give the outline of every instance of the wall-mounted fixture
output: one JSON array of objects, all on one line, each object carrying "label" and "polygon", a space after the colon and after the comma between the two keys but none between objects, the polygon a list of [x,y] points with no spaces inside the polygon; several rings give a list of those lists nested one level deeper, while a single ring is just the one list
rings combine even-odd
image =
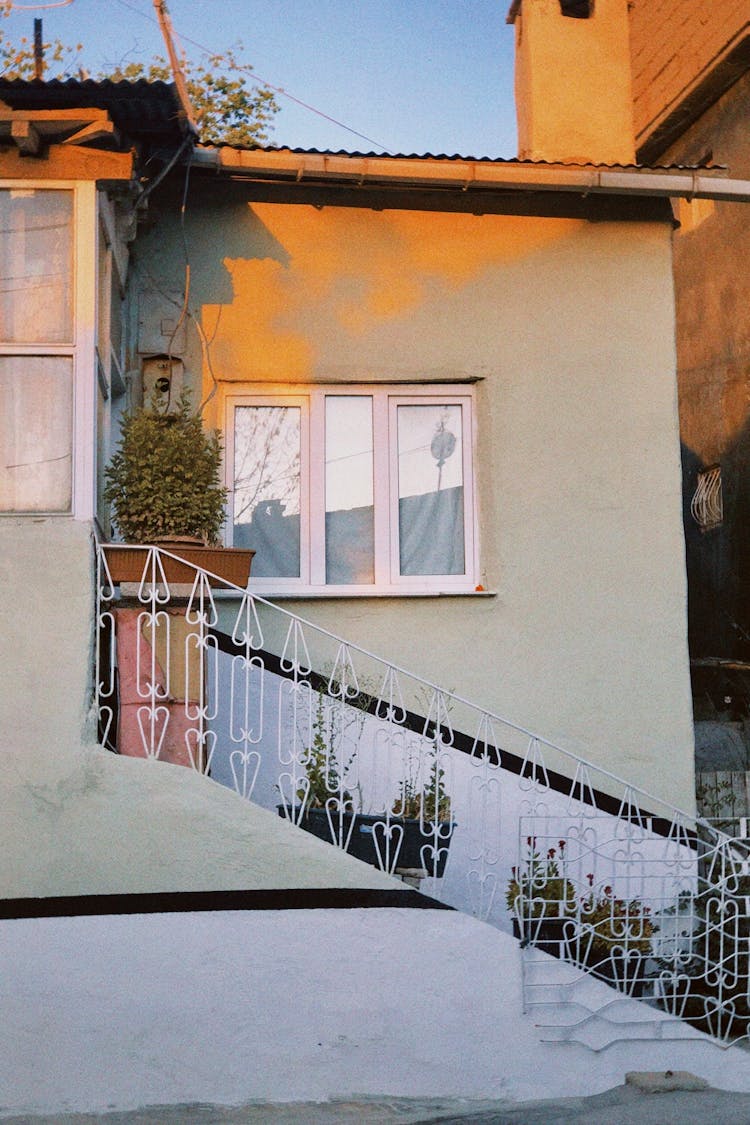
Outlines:
[{"label": "wall-mounted fixture", "polygon": [[697,487],[691,502],[691,513],[702,532],[706,532],[720,526],[723,521],[723,503],[721,469],[720,465],[712,465],[698,472]]},{"label": "wall-mounted fixture", "polygon": [[178,411],[184,385],[184,365],[180,359],[164,354],[158,354],[143,358],[141,367],[143,399],[144,405],[151,406],[160,413],[170,413]]}]

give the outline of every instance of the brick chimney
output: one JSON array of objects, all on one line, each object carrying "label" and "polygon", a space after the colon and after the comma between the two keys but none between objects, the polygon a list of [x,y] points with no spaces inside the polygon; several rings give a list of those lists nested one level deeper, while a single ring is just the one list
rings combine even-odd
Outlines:
[{"label": "brick chimney", "polygon": [[633,164],[635,159],[629,40],[628,0],[514,0],[506,21],[515,25],[515,94],[520,158],[556,162]]}]

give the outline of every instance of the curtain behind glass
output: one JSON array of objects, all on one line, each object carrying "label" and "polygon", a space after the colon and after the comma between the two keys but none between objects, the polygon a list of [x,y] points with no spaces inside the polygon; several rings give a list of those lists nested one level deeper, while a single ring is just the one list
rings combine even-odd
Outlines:
[{"label": "curtain behind glass", "polygon": [[400,574],[404,576],[459,575],[465,572],[463,468],[462,435],[462,406],[455,404],[399,405],[397,415]]},{"label": "curtain behind glass", "polygon": [[0,341],[7,343],[73,343],[73,194],[69,191],[20,189],[0,190]]},{"label": "curtain behind glass", "polygon": [[237,406],[235,410],[234,467],[234,545],[254,549],[253,577],[300,577],[301,411],[298,406]]},{"label": "curtain behind glass", "polygon": [[370,584],[374,582],[374,513],[372,400],[371,396],[327,395],[325,410],[325,556],[327,584]]},{"label": "curtain behind glass", "polygon": [[72,471],[72,360],[68,357],[0,356],[0,511],[39,512],[67,512],[71,509]]}]

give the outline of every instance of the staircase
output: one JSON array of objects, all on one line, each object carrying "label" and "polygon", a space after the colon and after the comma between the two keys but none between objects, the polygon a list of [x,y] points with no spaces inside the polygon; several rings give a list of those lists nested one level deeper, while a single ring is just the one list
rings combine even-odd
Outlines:
[{"label": "staircase", "polygon": [[[418,879],[424,893],[522,939],[524,1004],[546,1041],[577,1041],[598,1052],[617,1039],[683,1038],[704,1030],[723,1043],[745,1038],[750,1021],[746,998],[750,949],[746,850],[727,836],[517,725],[336,636],[285,609],[192,567],[193,582],[169,585],[163,564],[171,553],[144,546],[141,579],[130,587],[112,583],[108,561],[117,547],[98,548],[96,690],[101,742],[116,752],[185,765],[356,855],[358,849],[384,871]],[[406,863],[407,831],[417,839]]]}]

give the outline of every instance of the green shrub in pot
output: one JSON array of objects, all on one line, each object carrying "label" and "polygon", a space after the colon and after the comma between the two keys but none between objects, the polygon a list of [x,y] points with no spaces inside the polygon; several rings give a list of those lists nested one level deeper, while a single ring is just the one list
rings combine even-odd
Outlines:
[{"label": "green shrub in pot", "polygon": [[222,445],[219,433],[204,430],[200,415],[191,411],[189,395],[184,392],[176,412],[165,414],[151,407],[138,408],[124,415],[118,448],[105,471],[104,500],[112,505],[113,521],[123,539],[132,544],[154,543],[175,536],[188,536],[209,545],[217,545],[223,524],[227,492],[221,482]]}]

